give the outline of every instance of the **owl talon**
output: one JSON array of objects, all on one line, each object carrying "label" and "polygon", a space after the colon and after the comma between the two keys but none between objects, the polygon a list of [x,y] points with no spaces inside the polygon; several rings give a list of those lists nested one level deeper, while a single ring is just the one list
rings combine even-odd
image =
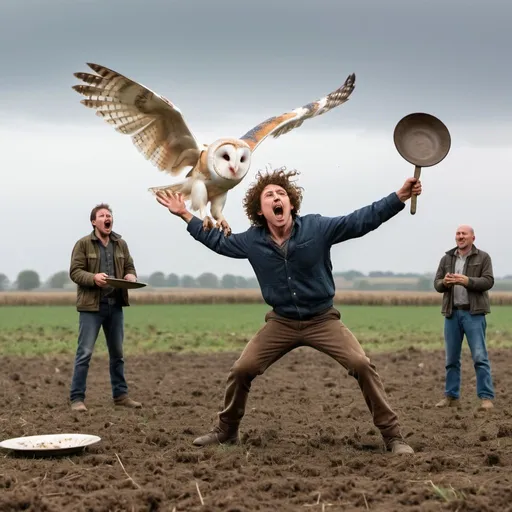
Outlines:
[{"label": "owl talon", "polygon": [[203,221],[203,227],[204,231],[210,231],[214,226],[213,220],[210,217],[206,216]]},{"label": "owl talon", "polygon": [[226,220],[222,220],[222,221],[216,223],[216,228],[223,231],[225,236],[228,237],[230,236],[232,232],[230,227]]}]

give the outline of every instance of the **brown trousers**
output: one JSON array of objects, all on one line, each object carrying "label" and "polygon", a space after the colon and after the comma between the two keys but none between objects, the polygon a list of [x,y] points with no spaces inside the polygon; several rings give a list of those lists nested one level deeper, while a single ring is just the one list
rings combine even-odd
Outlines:
[{"label": "brown trousers", "polygon": [[265,324],[248,343],[238,360],[234,364],[228,376],[224,402],[224,410],[219,413],[219,426],[223,431],[235,432],[245,412],[246,403],[252,380],[257,376],[263,374],[265,370],[287,353],[300,346],[309,346],[330,356],[343,366],[358,382],[369,410],[372,415],[374,424],[380,431],[385,440],[401,435],[397,416],[388,405],[384,388],[378,374],[356,338],[340,320],[340,313],[333,307],[325,312],[307,321],[292,320],[282,317],[271,311],[265,317]]}]

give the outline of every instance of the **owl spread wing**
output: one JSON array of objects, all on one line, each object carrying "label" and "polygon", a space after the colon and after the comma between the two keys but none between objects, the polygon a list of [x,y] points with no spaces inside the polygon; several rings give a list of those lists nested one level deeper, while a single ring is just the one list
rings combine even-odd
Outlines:
[{"label": "owl spread wing", "polygon": [[305,120],[322,114],[346,102],[355,87],[355,74],[350,74],[342,86],[321,99],[282,115],[270,118],[258,125],[240,138],[250,145],[252,152],[267,136],[271,135],[276,138],[296,128],[300,127]]},{"label": "owl spread wing", "polygon": [[201,148],[185,122],[179,109],[165,98],[136,82],[114,71],[100,65],[88,63],[89,67],[98,74],[77,73],[73,74],[87,85],[74,85],[73,89],[87,98],[80,102],[87,107],[96,109],[96,114],[115,127],[118,132],[131,135],[132,140],[137,149],[160,170],[169,172],[174,175],[179,173],[183,168],[195,165],[199,159]]}]

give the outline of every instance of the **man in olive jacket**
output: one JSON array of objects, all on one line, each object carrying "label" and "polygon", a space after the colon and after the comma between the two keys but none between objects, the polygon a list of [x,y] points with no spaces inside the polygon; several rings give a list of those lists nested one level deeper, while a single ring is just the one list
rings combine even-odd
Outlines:
[{"label": "man in olive jacket", "polygon": [[127,290],[114,288],[106,284],[107,277],[123,278],[132,281],[136,281],[136,270],[126,242],[116,233],[112,232],[113,222],[112,212],[108,204],[101,204],[92,209],[90,218],[93,228],[92,233],[78,240],[73,248],[70,267],[70,277],[77,285],[77,309],[79,313],[79,335],[70,394],[71,408],[75,411],[86,411],[85,400],[86,383],[89,366],[95,344],[101,327],[103,327],[109,354],[109,368],[114,404],[139,409],[142,405],[128,397],[128,389],[124,374],[123,344],[124,334],[124,323],[123,306],[129,306]]},{"label": "man in olive jacket", "polygon": [[486,314],[490,313],[490,304],[488,292],[494,285],[492,263],[490,255],[474,246],[475,235],[472,226],[463,225],[456,228],[456,247],[447,251],[441,260],[434,281],[434,286],[437,291],[443,294],[442,313],[445,317],[444,332],[446,356],[446,373],[445,398],[436,404],[436,408],[457,405],[460,394],[461,370],[461,354],[462,342],[465,334],[470,348],[476,375],[476,387],[477,395],[481,400],[480,409],[484,410],[493,409],[494,390],[486,344]]}]

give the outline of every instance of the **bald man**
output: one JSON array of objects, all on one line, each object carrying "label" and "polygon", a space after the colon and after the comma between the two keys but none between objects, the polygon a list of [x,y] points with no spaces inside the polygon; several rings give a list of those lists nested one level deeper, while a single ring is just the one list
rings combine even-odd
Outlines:
[{"label": "bald man", "polygon": [[488,410],[493,408],[494,391],[490,365],[486,345],[486,314],[490,313],[490,303],[487,291],[495,285],[490,255],[474,246],[475,235],[473,228],[467,225],[462,225],[457,228],[455,239],[456,246],[445,253],[439,264],[433,285],[439,293],[443,293],[442,312],[445,318],[444,331],[446,358],[446,371],[445,398],[435,405],[438,407],[447,407],[457,405],[460,397],[461,367],[461,354],[462,342],[465,334],[472,356],[476,377],[476,390],[481,410]]}]

